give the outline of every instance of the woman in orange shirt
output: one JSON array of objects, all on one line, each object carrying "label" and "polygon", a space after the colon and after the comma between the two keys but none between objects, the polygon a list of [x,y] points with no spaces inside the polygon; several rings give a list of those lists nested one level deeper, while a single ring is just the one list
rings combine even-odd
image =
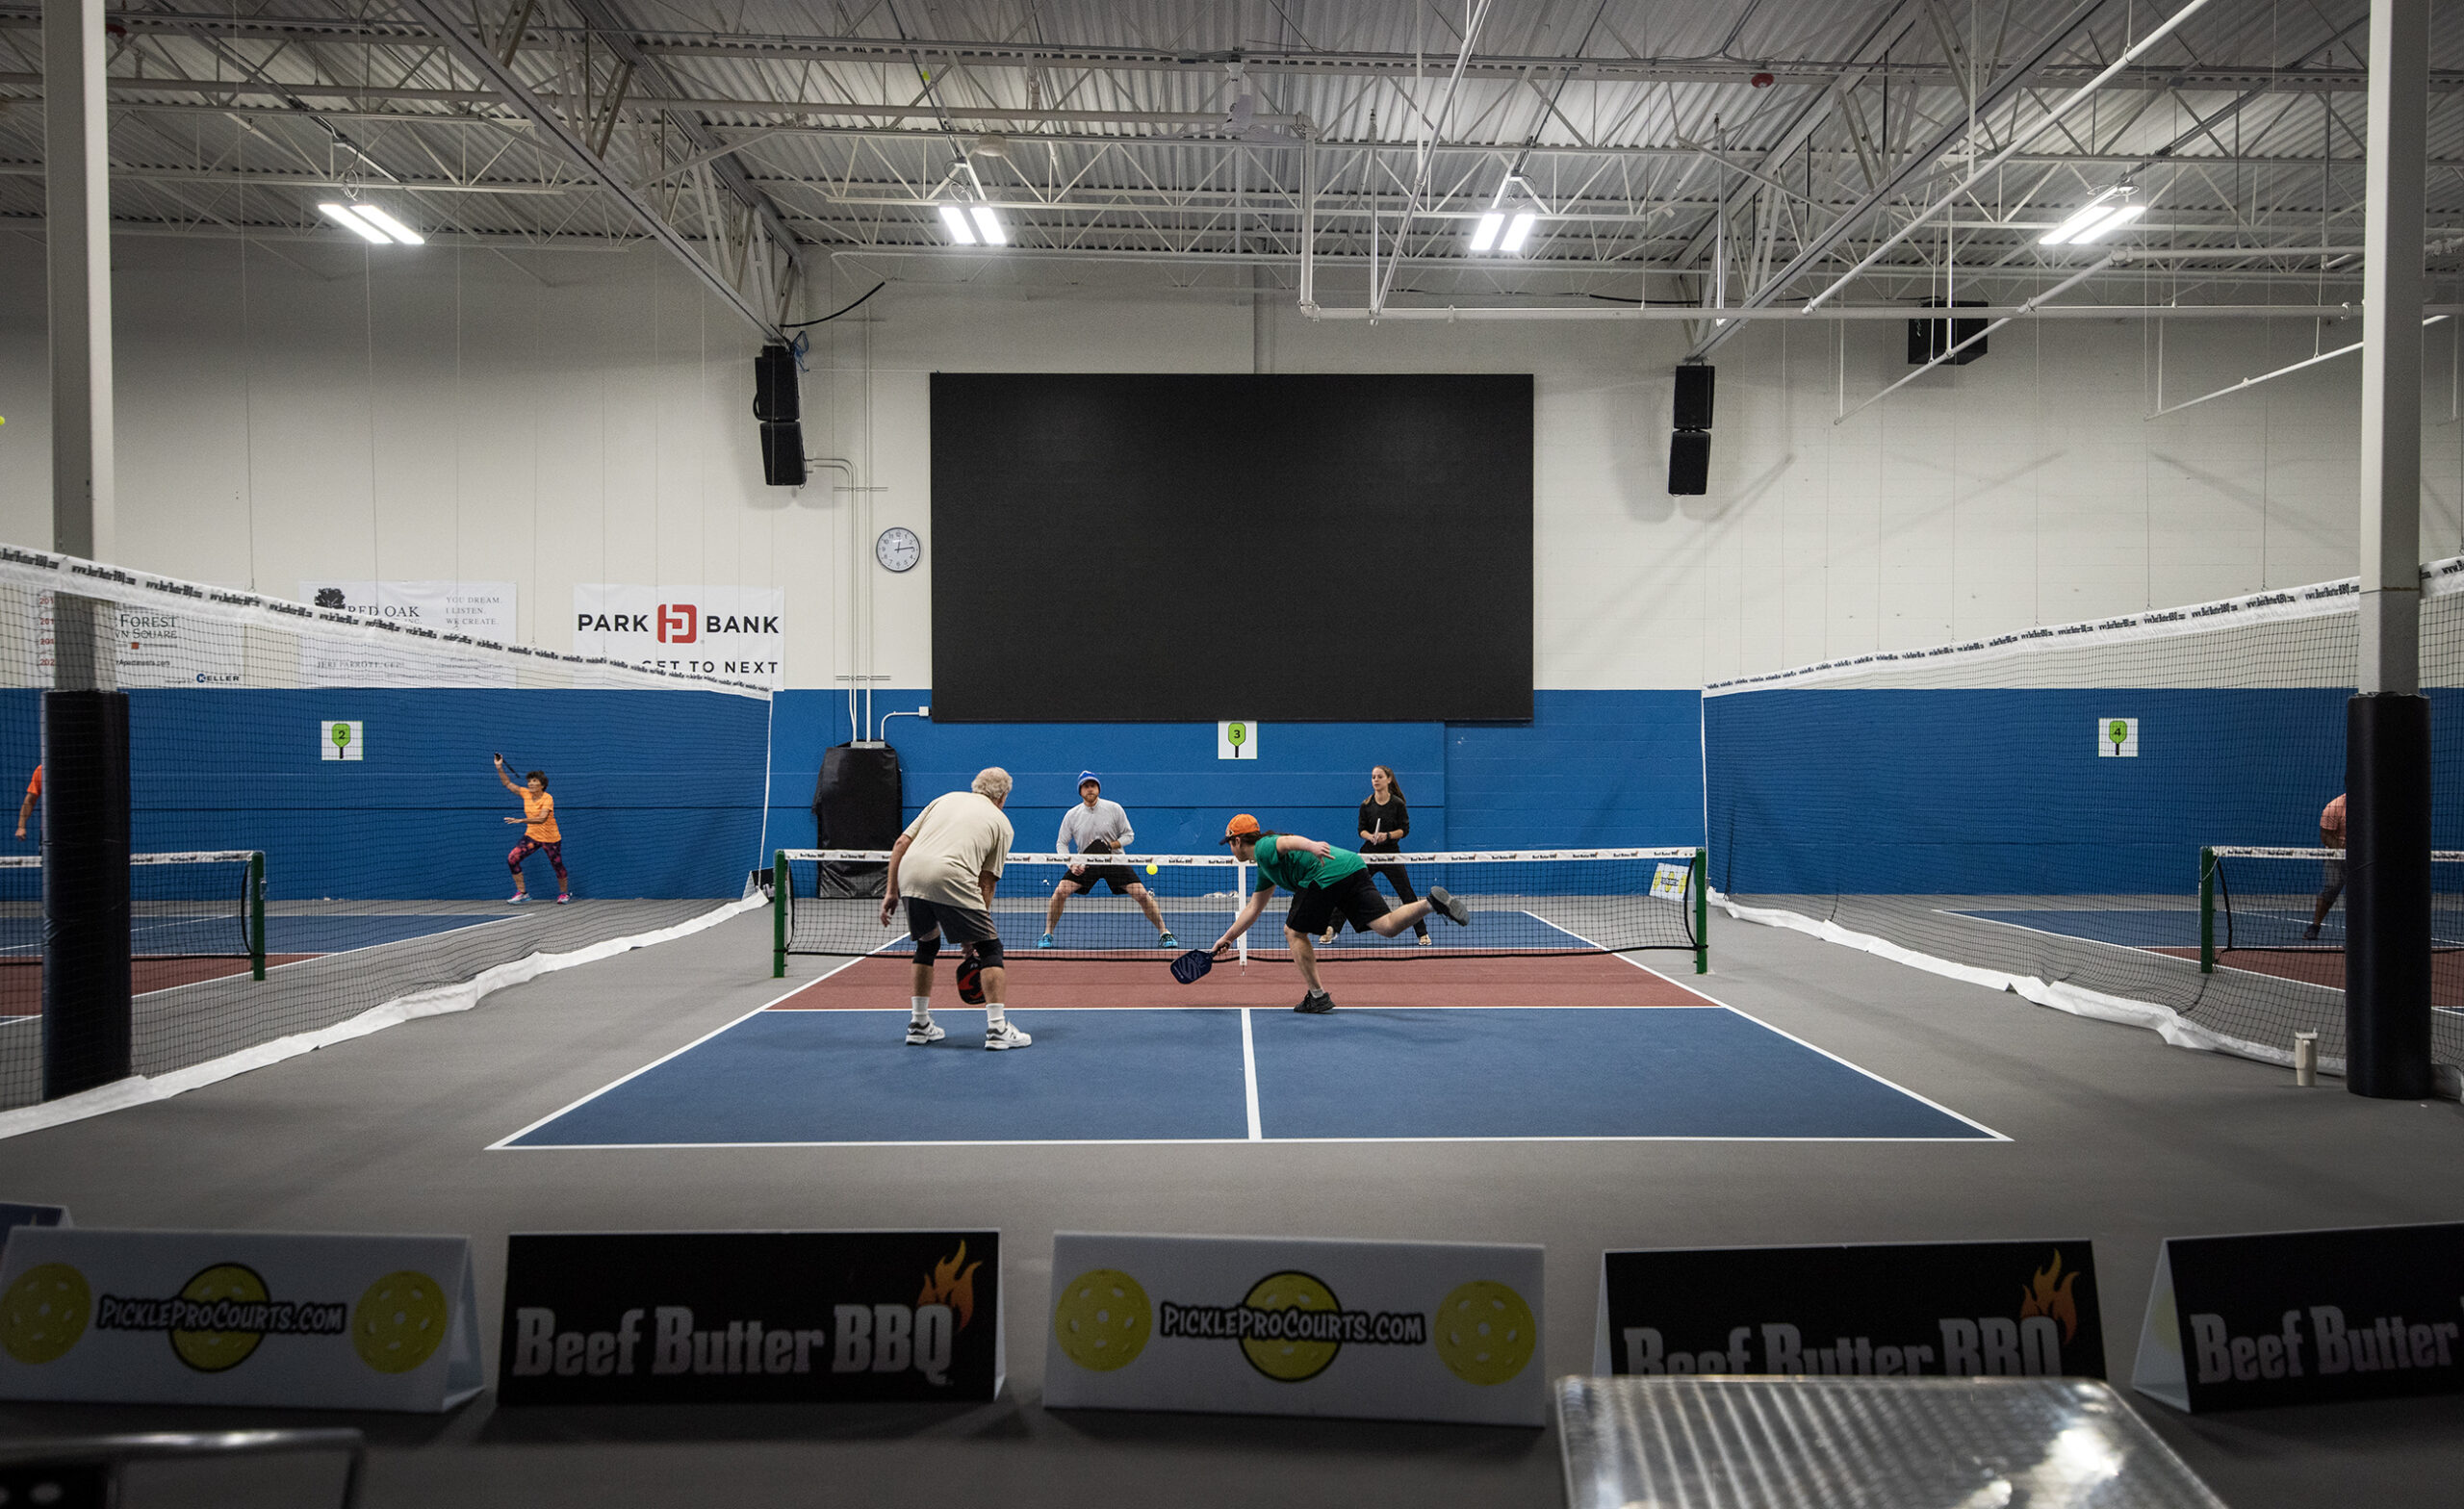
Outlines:
[{"label": "woman in orange shirt", "polygon": [[519,905],[529,900],[521,864],[533,853],[544,852],[559,881],[558,905],[571,902],[569,876],[561,853],[561,832],[554,816],[553,798],[548,794],[548,778],[542,770],[529,771],[525,785],[517,786],[511,780],[500,754],[494,756],[497,772],[502,784],[522,797],[525,808],[524,816],[505,818],[508,824],[526,824],[525,836],[507,855],[515,887],[510,903]]}]

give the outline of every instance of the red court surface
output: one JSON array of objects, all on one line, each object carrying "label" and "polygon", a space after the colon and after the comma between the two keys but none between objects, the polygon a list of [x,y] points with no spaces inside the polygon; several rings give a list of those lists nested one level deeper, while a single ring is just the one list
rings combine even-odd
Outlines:
[{"label": "red court surface", "polygon": [[[132,962],[132,990],[138,995],[249,973],[253,965],[246,958],[199,958],[192,959],[139,959]],[[0,968],[0,1017],[38,1015],[41,1010],[41,971],[39,959],[13,959]],[[268,968],[317,957],[310,954],[268,955]]]},{"label": "red court surface", "polygon": [[[1322,963],[1321,979],[1339,1008],[1702,1007],[1707,1000],[1676,983],[1615,957],[1595,955],[1470,959],[1385,959]],[[1296,968],[1286,960],[1253,960],[1245,973],[1236,962],[1224,961],[1194,985],[1180,985],[1168,973],[1169,955],[1160,952],[1151,964],[1025,959],[1009,967],[1004,1006],[1015,1008],[1291,1008],[1306,989]],[[903,1010],[908,1007],[911,965],[906,956],[870,956],[811,984],[778,1003],[773,1010]],[[933,995],[937,1009],[971,1010],[958,999],[953,967],[937,968]],[[1671,973],[1691,969],[1690,956],[1670,953]]]},{"label": "red court surface", "polygon": [[[2217,953],[2217,967],[2298,982],[2338,990],[2345,988],[2345,953],[2336,949],[2281,950],[2227,949]],[[2432,953],[2432,1004],[2443,1010],[2464,1009],[2464,952],[2442,950]],[[2156,947],[2151,952],[2195,960],[2200,955],[2196,948]]]}]

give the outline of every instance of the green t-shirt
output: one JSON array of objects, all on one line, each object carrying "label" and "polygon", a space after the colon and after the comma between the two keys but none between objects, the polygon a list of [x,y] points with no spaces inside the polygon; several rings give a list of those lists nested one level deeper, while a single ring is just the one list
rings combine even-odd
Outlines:
[{"label": "green t-shirt", "polygon": [[1309,885],[1325,886],[1367,868],[1358,853],[1335,846],[1322,861],[1307,850],[1282,851],[1276,835],[1262,836],[1254,847],[1253,859],[1261,879],[1296,893]]}]

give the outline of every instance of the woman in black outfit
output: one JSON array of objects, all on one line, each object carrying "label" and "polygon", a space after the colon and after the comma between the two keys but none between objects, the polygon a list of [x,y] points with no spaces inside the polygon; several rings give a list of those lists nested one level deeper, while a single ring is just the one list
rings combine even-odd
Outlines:
[{"label": "woman in black outfit", "polygon": [[[1418,899],[1404,866],[1398,862],[1378,862],[1375,857],[1400,854],[1400,840],[1409,832],[1409,819],[1404,795],[1391,769],[1380,764],[1372,768],[1373,796],[1360,805],[1358,826],[1361,844],[1359,852],[1370,860],[1370,875],[1385,877],[1400,902],[1407,904]],[[1429,936],[1424,922],[1414,927],[1420,945],[1429,947]]]}]

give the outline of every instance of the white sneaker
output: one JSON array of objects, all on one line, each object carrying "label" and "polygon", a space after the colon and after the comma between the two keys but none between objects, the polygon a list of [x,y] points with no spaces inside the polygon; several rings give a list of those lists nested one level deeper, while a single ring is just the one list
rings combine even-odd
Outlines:
[{"label": "white sneaker", "polygon": [[988,1030],[985,1045],[988,1050],[1000,1050],[1028,1047],[1034,1041],[1030,1035],[1006,1020],[1001,1026]]},{"label": "white sneaker", "polygon": [[907,1030],[906,1045],[920,1046],[942,1040],[946,1036],[944,1030],[928,1019],[922,1022],[911,1022]]}]

